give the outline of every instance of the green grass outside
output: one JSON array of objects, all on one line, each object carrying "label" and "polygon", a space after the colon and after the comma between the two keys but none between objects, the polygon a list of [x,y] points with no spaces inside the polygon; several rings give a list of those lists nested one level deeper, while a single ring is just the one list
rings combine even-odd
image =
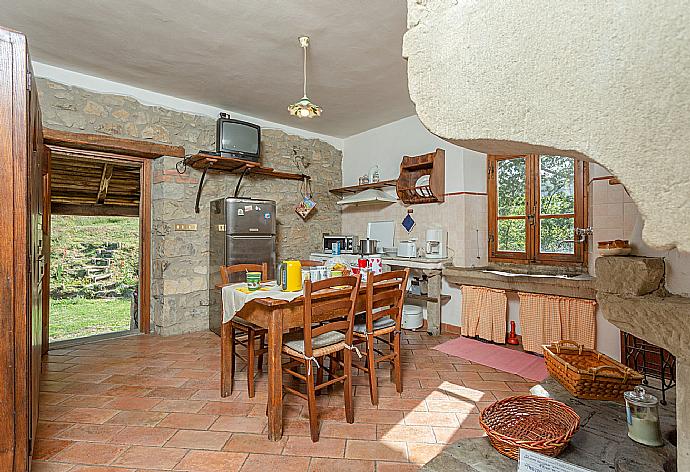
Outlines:
[{"label": "green grass outside", "polygon": [[51,342],[88,336],[104,333],[130,330],[130,299],[94,299],[72,298],[70,299],[51,299],[50,309],[49,337]]}]

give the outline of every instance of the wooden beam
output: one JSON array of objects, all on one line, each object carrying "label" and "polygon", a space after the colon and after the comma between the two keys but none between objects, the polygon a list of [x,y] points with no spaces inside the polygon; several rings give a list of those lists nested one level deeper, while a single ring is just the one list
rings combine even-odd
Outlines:
[{"label": "wooden beam", "polygon": [[150,159],[154,159],[162,156],[185,157],[184,147],[156,143],[148,141],[114,137],[113,136],[83,133],[77,133],[44,128],[43,132],[44,142],[48,145],[63,146],[69,148],[73,148],[119,154]]},{"label": "wooden beam", "polygon": [[136,217],[140,215],[138,206],[105,205],[91,204],[83,204],[57,203],[53,202],[51,205],[51,213],[55,214],[81,216],[119,216]]},{"label": "wooden beam", "polygon": [[109,183],[113,173],[113,164],[105,164],[103,167],[103,171],[101,177],[97,199],[96,204],[104,204],[105,200],[108,190]]}]

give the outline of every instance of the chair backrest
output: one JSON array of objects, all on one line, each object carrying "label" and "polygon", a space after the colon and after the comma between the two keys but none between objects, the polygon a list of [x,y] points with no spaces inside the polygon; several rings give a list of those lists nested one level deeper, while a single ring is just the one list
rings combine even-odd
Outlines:
[{"label": "chair backrest", "polygon": [[393,271],[383,273],[378,275],[369,275],[367,279],[366,316],[366,322],[367,332],[373,332],[373,323],[380,318],[389,316],[395,321],[397,330],[401,329],[402,313],[409,274],[409,269]]},{"label": "chair backrest", "polygon": [[300,260],[300,263],[302,267],[314,267],[323,266],[324,264],[323,262],[310,260]]},{"label": "chair backrest", "polygon": [[263,263],[261,264],[238,264],[227,266],[220,266],[220,273],[223,285],[230,283],[231,275],[240,272],[262,272],[261,280],[266,282],[268,271],[268,263]]},{"label": "chair backrest", "polygon": [[[305,357],[312,357],[312,338],[331,331],[345,331],[347,344],[352,345],[352,333],[354,325],[355,307],[361,280],[361,275],[329,278],[321,281],[313,282],[306,280],[304,284],[304,327]],[[312,327],[312,323],[324,322],[329,320],[334,320],[315,327]]]}]

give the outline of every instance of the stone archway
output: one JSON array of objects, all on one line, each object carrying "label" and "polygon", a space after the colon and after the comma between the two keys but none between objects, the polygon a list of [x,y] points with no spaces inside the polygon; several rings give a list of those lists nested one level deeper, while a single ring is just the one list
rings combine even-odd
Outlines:
[{"label": "stone archway", "polygon": [[[403,54],[408,60],[408,86],[419,118],[431,132],[457,145],[491,154],[532,153],[554,153],[589,159],[609,169],[625,186],[645,220],[643,238],[650,246],[690,252],[690,0],[675,0],[603,2],[595,0],[554,3],[548,0],[513,0],[498,2],[487,0],[408,0],[408,29],[403,42]],[[684,333],[690,321],[690,306],[687,299],[642,296],[622,303],[623,293],[607,294],[602,290],[600,300],[605,316],[625,329],[631,326],[620,320],[641,315],[654,318],[646,326],[664,325],[662,344],[678,357],[678,470],[690,470],[690,361]]]}]

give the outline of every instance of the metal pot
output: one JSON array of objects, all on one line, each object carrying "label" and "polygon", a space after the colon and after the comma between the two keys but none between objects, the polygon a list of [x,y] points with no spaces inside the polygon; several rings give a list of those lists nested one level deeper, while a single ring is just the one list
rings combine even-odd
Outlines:
[{"label": "metal pot", "polygon": [[360,254],[365,255],[371,255],[377,253],[377,240],[367,239],[361,239],[359,243]]}]

